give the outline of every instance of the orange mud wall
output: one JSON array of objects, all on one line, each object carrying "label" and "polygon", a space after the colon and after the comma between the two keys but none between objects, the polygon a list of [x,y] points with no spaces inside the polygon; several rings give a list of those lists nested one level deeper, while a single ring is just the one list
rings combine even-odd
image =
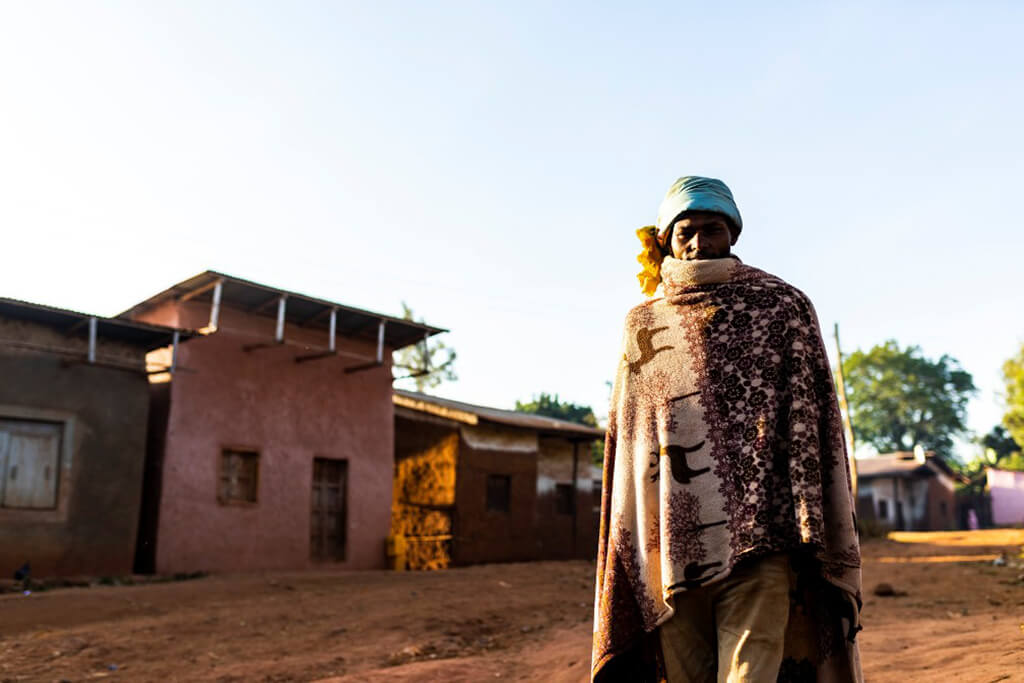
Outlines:
[{"label": "orange mud wall", "polygon": [[456,491],[456,466],[459,444],[459,434],[455,428],[414,420],[396,418],[395,449],[395,467],[391,524],[391,534],[406,537],[406,561],[409,569],[418,570],[443,569],[451,565],[453,521]]}]

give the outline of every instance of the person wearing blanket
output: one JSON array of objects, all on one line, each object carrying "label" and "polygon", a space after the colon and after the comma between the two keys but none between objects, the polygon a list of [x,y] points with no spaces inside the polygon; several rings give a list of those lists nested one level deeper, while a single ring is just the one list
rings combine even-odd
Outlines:
[{"label": "person wearing blanket", "polygon": [[775,276],[744,263],[731,252],[744,225],[729,188],[720,180],[689,176],[674,183],[659,208],[657,224],[637,231],[643,245],[639,278],[645,295],[662,294],[633,308],[627,315],[610,407],[605,450],[593,641],[592,681],[745,682],[844,682],[862,680],[856,641],[861,603],[860,555],[845,443],[832,376],[813,305],[802,292]]}]

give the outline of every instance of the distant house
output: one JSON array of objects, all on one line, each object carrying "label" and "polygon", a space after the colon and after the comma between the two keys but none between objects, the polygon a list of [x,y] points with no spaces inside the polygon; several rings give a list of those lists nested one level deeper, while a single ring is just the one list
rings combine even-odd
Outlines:
[{"label": "distant house", "polygon": [[915,452],[899,452],[857,459],[858,485],[858,510],[863,518],[870,513],[879,521],[896,530],[945,530],[956,528],[954,485],[957,475],[942,459],[933,453],[919,450]]},{"label": "distant house", "polygon": [[392,521],[392,533],[404,537],[411,568],[440,568],[453,564],[593,557],[596,552],[600,481],[595,502],[590,444],[604,437],[604,430],[548,417],[469,404],[413,392],[395,390],[395,470]]},{"label": "distant house", "polygon": [[136,568],[143,571],[301,569],[325,565],[359,569],[383,567],[390,516],[394,449],[391,352],[444,330],[208,271],[173,286],[124,312],[121,318],[202,330],[204,334],[183,347],[174,373],[153,386],[153,425],[146,463],[145,495]]},{"label": "distant house", "polygon": [[988,490],[990,495],[992,522],[997,525],[1024,525],[1024,472],[988,468],[986,472]]},{"label": "distant house", "polygon": [[32,576],[85,574],[98,575],[126,574],[132,571],[140,509],[149,402],[146,355],[152,349],[171,345],[192,335],[164,327],[106,318],[9,299],[0,299],[0,577],[9,578],[27,562]]}]

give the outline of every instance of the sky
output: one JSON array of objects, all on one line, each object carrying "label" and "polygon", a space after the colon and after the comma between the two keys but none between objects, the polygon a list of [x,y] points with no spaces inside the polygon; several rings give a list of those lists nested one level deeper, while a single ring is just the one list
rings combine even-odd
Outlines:
[{"label": "sky", "polygon": [[958,359],[980,388],[968,409],[970,429],[984,434],[1001,419],[1000,366],[1024,341],[1020,264],[1024,255],[1024,224],[1017,205],[1024,185],[1024,4],[1013,2],[704,3],[438,2],[0,2],[0,227],[3,237],[0,295],[109,316],[206,268],[388,314],[400,314],[403,300],[429,323],[449,329],[444,341],[458,352],[458,380],[435,390],[442,396],[504,408],[544,391],[605,413],[625,312],[643,299],[636,279],[637,227],[653,223],[663,192],[682,174],[718,176],[731,186],[745,221],[736,252],[744,261],[783,277],[812,297],[828,339],[838,321],[845,353],[890,339]]}]

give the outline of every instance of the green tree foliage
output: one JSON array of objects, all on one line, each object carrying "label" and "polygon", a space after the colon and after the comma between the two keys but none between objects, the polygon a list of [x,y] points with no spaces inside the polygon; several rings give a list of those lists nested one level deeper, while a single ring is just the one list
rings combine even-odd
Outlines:
[{"label": "green tree foliage", "polygon": [[1004,427],[997,425],[987,434],[978,441],[985,450],[986,457],[993,466],[1003,467],[999,463],[1015,456],[1020,456],[1021,448],[1018,443],[1007,431]]},{"label": "green tree foliage", "polygon": [[849,407],[855,435],[860,442],[869,444],[881,452],[909,450],[918,444],[948,458],[952,453],[953,437],[965,432],[966,406],[970,397],[976,390],[971,375],[960,367],[959,362],[945,354],[937,360],[926,359],[917,345],[901,349],[896,341],[890,340],[865,352],[858,350],[843,361]]},{"label": "green tree foliage", "polygon": [[1002,426],[996,425],[989,433],[976,441],[981,447],[981,452],[968,462],[962,463],[954,459],[950,461],[950,465],[969,480],[960,487],[975,495],[985,494],[986,478],[985,470],[990,467],[1009,470],[1024,471],[1024,456],[1021,452],[1021,448]]},{"label": "green tree foliage", "polygon": [[[534,396],[532,401],[524,403],[517,400],[515,410],[521,412],[532,413],[565,420],[593,427],[599,427],[597,419],[592,409],[588,406],[574,404],[560,401],[558,395],[550,395],[545,392]],[[600,464],[603,460],[603,441],[595,440],[591,445],[591,459],[594,464]]]},{"label": "green tree foliage", "polygon": [[1007,360],[1003,366],[1003,374],[1005,383],[1007,411],[1003,418],[1003,423],[1016,443],[1024,445],[1024,343],[1015,356]]},{"label": "green tree foliage", "polygon": [[950,465],[962,473],[971,476],[977,473],[983,473],[986,467],[996,467],[1002,469],[1017,469],[1016,463],[1021,460],[1021,448],[1002,426],[996,425],[985,435],[974,441],[980,447],[978,453],[972,459],[965,463],[954,460],[950,460]]},{"label": "green tree foliage", "polygon": [[[407,372],[408,374],[394,377],[398,380],[410,379],[419,393],[437,386],[443,381],[450,381],[458,379],[454,367],[456,352],[445,345],[443,341],[425,339],[413,345],[403,348],[394,354],[393,367]],[[415,318],[413,310],[403,301],[403,318],[415,322],[424,322]]]},{"label": "green tree foliage", "polygon": [[1024,454],[1020,445],[1002,426],[996,426],[978,442],[984,447],[984,459],[987,465],[1001,469],[1019,471],[1024,471]]},{"label": "green tree foliage", "polygon": [[515,410],[519,412],[532,413],[560,419],[597,428],[598,422],[591,407],[560,401],[557,394],[552,395],[542,393],[534,396],[532,401],[525,403],[516,400]]}]

